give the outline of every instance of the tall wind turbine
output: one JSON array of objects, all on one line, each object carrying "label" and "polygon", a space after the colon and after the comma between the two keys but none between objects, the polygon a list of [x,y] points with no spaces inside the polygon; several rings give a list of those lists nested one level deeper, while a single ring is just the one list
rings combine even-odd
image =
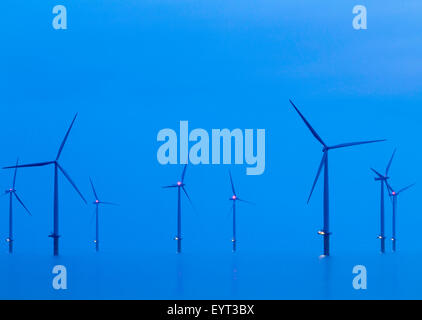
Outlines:
[{"label": "tall wind turbine", "polygon": [[90,182],[92,187],[93,193],[95,197],[95,201],[92,203],[95,205],[96,229],[96,237],[94,241],[96,246],[96,250],[98,253],[99,249],[99,206],[102,205],[112,205],[116,206],[119,205],[111,202],[100,201],[94,186],[92,179],[90,177]]},{"label": "tall wind turbine", "polygon": [[292,105],[308,128],[311,132],[314,137],[318,140],[323,147],[322,151],[323,153],[322,159],[320,164],[308,198],[308,204],[314,190],[316,184],[319,178],[322,168],[324,168],[324,181],[323,204],[323,229],[317,232],[322,235],[324,240],[324,250],[323,255],[328,257],[330,253],[329,246],[329,236],[332,234],[329,230],[329,189],[328,166],[328,153],[330,150],[364,144],[378,142],[386,140],[376,140],[356,142],[344,143],[332,146],[328,146],[321,138],[313,128],[294,104],[291,100],[289,100]]},{"label": "tall wind turbine", "polygon": [[[21,199],[17,194],[15,187],[16,183],[17,169],[16,167],[14,173],[13,183],[12,187],[5,191],[5,195],[9,194],[9,235],[7,239],[5,240],[8,242],[9,248],[9,253],[13,253],[13,244],[14,240],[13,233],[13,198],[14,196],[30,216],[31,215],[30,211],[26,207]],[[16,166],[18,165],[18,161],[17,159]]]},{"label": "tall wind turbine", "polygon": [[162,187],[165,188],[177,188],[178,190],[177,200],[178,198],[177,206],[177,234],[175,238],[177,242],[177,253],[181,253],[182,248],[181,245],[182,236],[181,235],[181,190],[184,190],[183,191],[191,204],[192,204],[192,202],[188,193],[186,190],[184,180],[185,175],[187,167],[187,163],[184,167],[181,177],[181,179],[175,184]]},{"label": "tall wind turbine", "polygon": [[60,156],[64,147],[77,116],[76,114],[60,146],[55,160],[51,161],[36,163],[20,165],[5,167],[4,169],[20,168],[33,167],[38,167],[50,165],[54,165],[54,198],[53,221],[53,233],[49,237],[53,238],[53,242],[54,246],[53,252],[54,256],[59,256],[59,203],[58,180],[58,172],[60,171],[73,187],[85,203],[87,203],[81,192],[79,190],[68,174],[59,163]]},{"label": "tall wind turbine", "polygon": [[397,197],[404,191],[410,188],[416,184],[412,184],[407,186],[403,188],[398,191],[396,191],[386,182],[387,186],[389,190],[389,194],[392,199],[393,210],[392,221],[392,239],[391,237],[392,245],[392,249],[394,253],[396,250],[396,240],[397,242],[396,233],[396,224],[397,204]]},{"label": "tall wind turbine", "polygon": [[229,200],[233,202],[232,206],[233,212],[233,236],[232,240],[233,248],[233,252],[237,251],[236,250],[236,240],[237,242],[236,235],[236,202],[238,201],[247,203],[252,204],[251,202],[245,200],[238,197],[236,192],[235,189],[231,173],[229,170],[229,174],[231,185],[233,195],[232,196]]},{"label": "tall wind turbine", "polygon": [[381,252],[385,254],[385,220],[384,199],[384,185],[387,184],[387,180],[389,179],[388,173],[392,163],[396,150],[394,150],[392,155],[387,165],[384,175],[372,168],[371,169],[377,176],[376,178],[375,176],[375,181],[380,181],[381,192],[380,199],[381,203],[380,204],[380,234],[377,238],[381,240]]}]

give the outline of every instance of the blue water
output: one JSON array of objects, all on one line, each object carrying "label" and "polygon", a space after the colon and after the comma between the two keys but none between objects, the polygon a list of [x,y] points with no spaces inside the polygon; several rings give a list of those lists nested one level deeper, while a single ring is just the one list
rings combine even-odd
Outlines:
[{"label": "blue water", "polygon": [[[420,298],[422,253],[420,237],[419,183],[422,179],[420,143],[422,42],[421,1],[413,0],[400,3],[391,0],[368,3],[368,30],[355,31],[352,27],[354,1],[238,1],[180,0],[129,1],[93,0],[88,2],[60,1],[68,10],[68,30],[53,30],[52,25],[54,1],[25,1],[5,0],[0,3],[0,166],[13,165],[19,155],[22,163],[53,160],[74,113],[80,112],[60,161],[90,203],[94,201],[88,177],[92,177],[102,200],[120,203],[120,207],[105,207],[100,210],[101,254],[94,254],[93,205],[85,205],[63,176],[59,176],[61,256],[53,259],[51,242],[53,198],[53,168],[19,169],[16,189],[33,214],[30,218],[15,202],[15,254],[9,257],[5,240],[0,242],[0,298],[269,298]],[[157,132],[164,128],[178,129],[180,120],[187,120],[191,129],[266,129],[266,169],[262,176],[246,176],[244,165],[189,166],[185,180],[197,212],[183,199],[183,255],[175,255],[176,193],[160,187],[178,181],[182,166],[161,166],[157,160]],[[322,154],[320,146],[288,103],[292,98],[328,145],[358,140],[387,138],[387,142],[334,151],[330,156],[330,201],[333,256],[321,261],[322,239],[316,233],[322,225],[322,189],[320,180],[309,205],[305,204]],[[390,172],[392,185],[398,188],[417,181],[416,185],[398,198],[397,231],[398,253],[379,255],[379,186],[369,168],[384,169],[395,146],[398,150]],[[231,236],[229,167],[240,196],[257,204],[253,206],[238,205],[238,253],[231,254]],[[68,291],[53,291],[51,268],[58,263],[68,267]],[[368,290],[352,289],[352,268],[359,263],[368,269]],[[8,230],[8,197],[0,197],[0,239],[6,239]],[[0,188],[9,189],[13,172],[0,170]],[[391,237],[391,204],[386,196],[386,236]]]},{"label": "blue water", "polygon": [[[20,255],[5,260],[0,268],[2,285],[0,292],[0,298],[5,299],[412,299],[421,299],[422,295],[416,293],[422,284],[422,278],[419,271],[421,264],[419,259],[402,254],[381,256],[377,255],[369,256],[364,255],[335,257],[327,259],[288,255],[282,256],[258,254],[252,256],[225,254],[196,255],[192,254],[167,256],[160,254],[153,254],[141,256],[100,255],[98,256],[73,256],[58,258],[35,256],[29,257]],[[51,270],[55,264],[66,265],[68,275],[67,290],[54,290],[51,284],[53,276]],[[355,290],[352,285],[353,276],[352,269],[357,264],[366,265],[368,278],[366,290]]]}]

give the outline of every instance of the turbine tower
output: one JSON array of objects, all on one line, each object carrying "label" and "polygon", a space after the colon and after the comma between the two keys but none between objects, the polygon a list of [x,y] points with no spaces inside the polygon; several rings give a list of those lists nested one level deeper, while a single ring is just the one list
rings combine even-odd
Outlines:
[{"label": "turbine tower", "polygon": [[[5,191],[5,195],[9,194],[9,235],[7,239],[5,240],[8,242],[9,248],[9,253],[12,254],[13,252],[13,244],[14,240],[13,231],[13,198],[14,196],[30,216],[31,215],[30,211],[26,207],[21,199],[18,195],[15,188],[16,183],[17,169],[18,168],[15,168],[13,182],[12,187]],[[17,159],[16,166],[18,165],[18,161]]]},{"label": "turbine tower", "polygon": [[381,253],[385,253],[385,219],[384,198],[384,184],[387,184],[387,180],[389,179],[388,173],[394,157],[396,150],[394,150],[392,155],[387,165],[384,175],[372,168],[371,169],[376,175],[375,180],[380,182],[381,191],[380,198],[381,203],[380,204],[380,234],[377,238],[381,240]]},{"label": "turbine tower", "polygon": [[59,230],[59,197],[58,182],[59,170],[73,187],[79,195],[84,202],[87,203],[84,197],[63,167],[59,164],[59,160],[64,147],[77,116],[76,114],[60,146],[55,160],[51,161],[36,163],[20,165],[11,166],[3,168],[4,169],[20,168],[35,167],[39,167],[44,166],[53,165],[54,169],[54,192],[53,215],[53,232],[50,236],[53,240],[53,252],[54,256],[59,256],[59,237],[60,239]]},{"label": "turbine tower", "polygon": [[181,190],[184,190],[183,191],[191,204],[192,204],[192,202],[188,193],[185,188],[186,186],[184,182],[184,179],[187,167],[187,163],[184,167],[181,177],[181,179],[175,184],[162,187],[165,188],[177,188],[178,191],[177,196],[178,201],[177,202],[177,234],[175,238],[177,242],[177,253],[181,253],[182,249],[181,243],[182,239],[181,228]]},{"label": "turbine tower", "polygon": [[94,241],[96,248],[97,253],[99,250],[99,206],[102,205],[112,205],[116,206],[119,205],[111,202],[100,201],[93,183],[92,179],[90,177],[90,181],[94,196],[95,196],[95,200],[93,203],[95,206],[96,229],[96,237]]},{"label": "turbine tower", "polygon": [[323,203],[323,229],[317,232],[318,234],[323,236],[324,241],[324,247],[323,256],[330,256],[330,243],[329,238],[331,234],[329,227],[329,186],[328,163],[328,154],[330,150],[354,146],[357,145],[386,141],[384,140],[376,140],[356,142],[344,143],[336,145],[330,146],[326,144],[312,127],[299,110],[294,104],[291,100],[289,100],[292,105],[299,115],[312,134],[319,142],[323,148],[322,150],[323,154],[322,159],[320,164],[308,198],[308,204],[314,190],[316,184],[319,178],[322,168],[324,168],[324,180]]},{"label": "turbine tower", "polygon": [[236,235],[236,202],[238,201],[247,203],[252,204],[251,202],[244,200],[238,197],[236,192],[235,189],[231,173],[229,170],[229,175],[231,184],[232,192],[233,193],[230,199],[228,199],[234,203],[232,203],[233,217],[233,239],[232,237],[233,252],[236,252],[236,240],[237,242]]},{"label": "turbine tower", "polygon": [[395,252],[396,250],[396,240],[397,242],[396,233],[396,224],[397,204],[397,197],[404,191],[410,188],[415,185],[414,183],[403,188],[398,191],[396,191],[386,182],[387,186],[389,190],[389,194],[392,200],[393,211],[392,220],[392,239],[391,237],[392,245],[392,251]]}]

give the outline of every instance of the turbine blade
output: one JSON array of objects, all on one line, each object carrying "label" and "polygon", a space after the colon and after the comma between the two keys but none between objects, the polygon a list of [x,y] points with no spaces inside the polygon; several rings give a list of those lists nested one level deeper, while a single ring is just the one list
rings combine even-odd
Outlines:
[{"label": "turbine blade", "polygon": [[289,100],[290,102],[295,109],[306,125],[313,135],[322,145],[326,147],[326,145],[321,138],[317,133],[306,119],[299,110],[289,98]]},{"label": "turbine blade", "polygon": [[397,195],[406,190],[414,186],[416,184],[414,183],[412,184],[407,186],[401,189],[397,192]]},{"label": "turbine blade", "polygon": [[385,180],[385,183],[389,192],[390,197],[391,195],[391,193],[394,192],[393,188],[391,186],[388,182],[389,181]]},{"label": "turbine blade", "polygon": [[372,168],[370,168],[371,170],[381,178],[384,178],[384,176],[374,169]]},{"label": "turbine blade", "polygon": [[70,132],[73,126],[75,121],[78,114],[79,113],[76,113],[69,128],[68,129],[64,138],[60,146],[56,159],[56,161],[60,159],[59,158],[62,152],[64,146],[68,138]]},{"label": "turbine blade", "polygon": [[193,206],[193,203],[189,195],[184,186],[182,188],[185,194],[192,206]]},{"label": "turbine blade", "polygon": [[388,163],[386,170],[386,176],[388,176],[388,173],[392,163],[394,157],[397,149],[394,149],[393,153]]},{"label": "turbine blade", "polygon": [[187,167],[187,164],[185,164],[182,174],[181,179],[182,184],[184,181],[184,179]]},{"label": "turbine blade", "polygon": [[174,188],[179,186],[176,184],[172,185],[164,186],[161,188]]},{"label": "turbine blade", "polygon": [[[393,197],[389,189],[388,190],[388,185],[387,187],[388,191],[388,195],[390,199],[391,204],[393,205]],[[385,180],[384,182],[386,182]]]},{"label": "turbine blade", "polygon": [[240,198],[236,198],[236,200],[246,203],[252,205],[257,205],[254,203]]},{"label": "turbine blade", "polygon": [[98,203],[108,205],[119,206],[121,205],[116,203],[110,202],[105,202],[101,201]]},{"label": "turbine blade", "polygon": [[3,167],[3,169],[12,169],[19,168],[32,167],[36,167],[49,165],[55,163],[55,161],[50,161],[46,162],[34,163],[30,164],[18,165],[13,166]]},{"label": "turbine blade", "polygon": [[57,163],[56,163],[58,167],[63,174],[67,179],[76,191],[85,203],[87,204],[87,202],[86,200],[75,184],[70,177],[62,167]]},{"label": "turbine blade", "polygon": [[377,140],[365,141],[355,142],[339,144],[334,146],[330,146],[329,149],[334,149],[348,147],[357,145],[373,143],[387,141],[384,139],[380,139],[382,140]]},{"label": "turbine blade", "polygon": [[30,212],[26,206],[25,206],[23,202],[17,194],[18,193],[14,192],[12,193],[14,194],[16,198],[23,207],[27,212],[28,214],[32,216],[31,212]]},{"label": "turbine blade", "polygon": [[19,158],[17,158],[16,165],[14,173],[13,184],[13,189],[15,189],[16,180],[18,167],[16,166],[18,166]]},{"label": "turbine blade", "polygon": [[310,194],[308,198],[307,202],[308,204],[310,200],[316,184],[320,175],[323,166],[324,166],[327,155],[327,151],[324,152],[324,153],[320,164],[314,181],[311,189]]},{"label": "turbine blade", "polygon": [[387,188],[387,192],[390,199],[391,203],[393,203],[392,193],[393,191],[392,187],[389,185],[388,180],[385,179],[381,182],[385,184]]},{"label": "turbine blade", "polygon": [[195,214],[198,215],[198,214],[197,210],[190,197],[186,189],[185,190],[185,186],[182,186],[182,188],[191,205]]},{"label": "turbine blade", "polygon": [[236,193],[232,177],[231,172],[229,169],[229,174],[231,185],[232,191],[234,196],[235,195],[236,197]]},{"label": "turbine blade", "polygon": [[95,189],[93,182],[91,178],[89,178],[93,192],[96,199],[97,201],[98,197],[98,196]]}]

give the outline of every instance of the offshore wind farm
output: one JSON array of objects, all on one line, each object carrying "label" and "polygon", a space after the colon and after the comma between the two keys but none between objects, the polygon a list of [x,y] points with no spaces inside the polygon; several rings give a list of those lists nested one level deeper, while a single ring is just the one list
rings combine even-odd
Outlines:
[{"label": "offshore wind farm", "polygon": [[[6,169],[13,169],[13,174],[12,187],[5,192],[10,197],[9,210],[9,237],[7,238],[9,246],[9,253],[13,252],[13,242],[15,238],[13,231],[13,208],[12,201],[15,197],[25,211],[30,214],[30,212],[16,192],[16,182],[18,169],[25,168],[42,167],[54,165],[53,204],[53,222],[54,230],[51,236],[54,240],[53,254],[54,258],[59,256],[59,251],[58,240],[60,236],[58,232],[58,171],[62,172],[65,178],[69,181],[71,186],[86,204],[86,201],[80,190],[60,164],[58,162],[75,122],[77,115],[76,113],[61,143],[57,154],[55,160],[51,161],[41,162],[26,164],[20,164],[18,160],[15,165],[3,167]],[[328,177],[328,151],[348,147],[386,141],[384,140],[371,140],[338,144],[331,146],[327,145],[299,110],[291,100],[289,101],[314,137],[318,140],[323,147],[323,156],[317,172],[317,174],[312,186],[308,201],[309,202],[321,172],[324,168],[323,221],[323,230],[317,233],[324,236],[324,253],[322,257],[327,258],[330,256],[330,249],[328,237],[331,233],[329,228]],[[396,231],[397,213],[397,199],[400,194],[413,186],[413,184],[397,190],[392,188],[390,170],[396,151],[395,149],[388,162],[384,174],[379,173],[376,169],[371,168],[372,172],[376,175],[375,180],[380,182],[381,186],[381,213],[380,236],[378,237],[381,241],[381,253],[385,253],[385,216],[384,187],[386,187],[392,203],[392,221],[391,228],[392,252],[396,254],[397,248],[397,235]],[[233,258],[231,263],[234,264],[232,286],[237,287],[237,271],[240,265],[244,270],[248,270],[249,262],[239,262],[237,256],[237,246],[238,208],[238,204],[242,203],[249,204],[253,203],[239,196],[232,174],[232,170],[228,171],[230,187],[232,193],[229,199],[232,203],[232,252]],[[186,234],[182,232],[182,197],[183,194],[192,206],[192,210],[195,211],[191,198],[187,190],[185,181],[188,164],[184,164],[180,176],[176,183],[164,186],[163,189],[173,189],[177,190],[176,215],[176,234],[175,239],[177,244],[176,251],[177,255],[182,255],[182,238]],[[105,201],[98,195],[97,188],[94,184],[93,180],[89,177],[89,183],[94,199],[93,204],[95,208],[94,216],[95,218],[95,239],[94,241],[96,251],[99,255],[100,249],[100,206],[117,205],[116,203]],[[321,267],[317,267],[313,261],[307,260],[306,265],[320,271],[315,274],[309,272],[315,277],[325,273],[325,277],[321,278],[319,286],[322,291],[324,286],[333,281],[331,266],[333,262],[327,262],[325,266]],[[178,262],[160,253],[159,260],[167,264],[177,266],[181,260],[192,265],[196,263],[192,259],[192,249],[183,254],[184,258],[180,258]],[[79,267],[84,263],[91,265],[95,263],[93,258],[78,254],[74,256],[72,264]],[[125,244],[131,244],[130,248],[134,249],[133,245],[138,246],[137,250],[145,250],[145,244],[149,242],[139,242],[128,239],[134,236],[127,232],[127,236],[123,237]],[[375,251],[370,258],[367,254],[363,255],[372,263],[387,263],[377,261],[377,256]],[[135,262],[125,257],[124,250],[119,253],[120,260],[133,264]],[[334,257],[342,257],[340,265],[344,268],[344,264],[350,259],[344,259],[342,253],[336,253]],[[201,244],[207,241],[212,242],[216,242],[216,237],[209,238],[201,236]],[[194,255],[195,259],[202,256],[209,256],[199,249]],[[113,224],[120,220],[123,212],[119,212],[113,219]],[[288,252],[293,248],[283,247],[279,251],[284,258],[284,252]],[[219,258],[226,264],[230,264],[227,257],[225,253]],[[213,199],[212,193],[206,192],[207,196],[206,203],[211,204],[210,199]],[[68,259],[69,253],[61,254],[61,259],[70,263]],[[168,295],[157,295],[160,297],[170,298],[174,297],[170,292],[166,291]],[[331,291],[320,293],[328,299],[331,295]],[[242,233],[243,237],[251,232],[242,227]],[[131,226],[141,230],[146,226],[139,224]],[[282,258],[274,261],[277,265],[278,264],[287,262]],[[213,220],[222,220],[222,215],[215,215]],[[248,258],[248,251],[242,247],[242,252],[246,251],[246,255],[243,255],[243,259]],[[288,271],[294,273],[296,277],[302,277],[295,272],[299,271],[295,269]],[[268,238],[268,232],[261,230],[261,234]],[[206,229],[199,229],[201,235],[209,228],[207,225]],[[108,243],[113,240],[106,237],[101,237]],[[104,261],[104,256],[98,255],[98,261]],[[194,189],[197,191],[202,188],[203,183],[199,183],[199,187]],[[178,289],[176,291],[179,296],[185,294]],[[293,261],[297,261],[302,258],[293,256]],[[309,235],[302,232],[302,237],[311,237]],[[133,292],[133,288],[127,287],[128,292]],[[166,219],[173,215],[167,212]],[[142,184],[142,186],[150,188],[149,184]],[[182,276],[179,269],[177,279]],[[156,265],[156,271],[163,269]],[[262,255],[266,250],[259,249]],[[280,224],[278,228],[285,228],[285,226]],[[275,240],[273,244],[283,243]],[[192,233],[188,232],[188,238],[193,233],[191,228]],[[282,201],[283,197],[276,197],[278,199]],[[77,296],[83,296],[80,291]],[[262,218],[265,211],[260,213]],[[176,283],[176,288],[178,285],[180,279]],[[140,216],[145,215],[143,211]],[[346,253],[347,250],[340,250]],[[388,263],[393,263],[391,259]],[[114,296],[110,292],[109,296]],[[188,295],[184,298],[192,297]],[[127,199],[122,201],[126,203]],[[216,281],[215,285],[220,282]],[[123,238],[119,235],[119,239]],[[22,259],[21,255],[18,259]],[[247,290],[245,292],[252,293]],[[127,247],[126,245],[120,248]],[[188,221],[192,219],[185,219]]]},{"label": "offshore wind farm", "polygon": [[[4,169],[14,169],[13,186],[4,193],[9,195],[10,199],[9,208],[9,237],[6,239],[9,244],[9,253],[13,252],[13,208],[12,201],[14,196],[24,209],[30,214],[29,211],[17,194],[15,187],[18,168],[24,168],[41,167],[50,165],[54,165],[54,192],[53,221],[54,231],[50,236],[54,241],[53,252],[54,256],[59,256],[59,217],[58,213],[59,209],[58,204],[58,171],[60,170],[85,203],[87,202],[82,194],[68,174],[58,162],[64,147],[77,117],[76,113],[68,129],[60,146],[56,157],[54,161],[41,162],[28,164],[20,164],[16,161],[16,165],[4,167]],[[322,257],[328,257],[330,254],[330,244],[329,237],[331,234],[329,227],[328,151],[330,150],[387,141],[383,139],[353,142],[349,142],[330,146],[326,144],[293,102],[288,100],[298,114],[314,137],[319,141],[323,148],[323,156],[311,189],[308,199],[308,204],[314,190],[322,169],[324,169],[323,206],[323,229],[317,233],[323,236],[324,249]],[[371,169],[376,175],[375,181],[380,181],[381,188],[380,201],[381,199],[380,212],[380,234],[378,237],[381,241],[381,253],[385,253],[385,219],[384,186],[388,189],[389,195],[392,201],[392,251],[396,252],[396,228],[397,198],[399,194],[413,186],[414,184],[408,186],[397,191],[392,188],[388,181],[390,179],[389,172],[396,151],[395,149],[385,169],[385,174],[382,174],[372,168]],[[177,189],[177,230],[175,238],[177,245],[177,253],[182,253],[182,191],[193,208],[192,200],[186,189],[185,177],[188,164],[185,164],[179,180],[174,184],[163,186],[164,189]],[[229,169],[229,176],[232,195],[229,200],[232,201],[232,250],[234,254],[237,250],[236,223],[237,219],[236,214],[236,203],[241,202],[252,204],[252,203],[239,197],[236,191],[231,171]],[[95,248],[98,253],[100,247],[99,228],[99,209],[100,205],[117,205],[114,203],[100,200],[93,182],[91,178],[89,178],[91,188],[95,199],[93,203],[95,207]]]},{"label": "offshore wind farm", "polygon": [[[247,246],[251,244],[248,240],[252,231],[257,236],[265,235],[267,239],[271,233],[263,229],[256,231],[252,228],[245,228],[244,223],[245,219],[251,221],[251,212],[257,210],[256,214],[252,214],[253,219],[261,219],[265,217],[267,211],[255,208],[247,210],[249,206],[242,206],[241,211],[241,219],[239,219],[239,212],[238,204],[242,203],[249,204],[253,204],[240,196],[232,174],[231,168],[228,172],[229,183],[231,191],[231,195],[229,199],[232,203],[232,259],[226,253],[215,251],[208,253],[202,250],[198,250],[192,251],[192,245],[198,237],[192,228],[193,226],[189,221],[191,217],[184,219],[187,223],[189,232],[187,234],[188,249],[182,253],[182,237],[186,238],[182,232],[182,206],[182,194],[191,203],[191,197],[187,190],[185,181],[188,167],[187,163],[182,168],[180,176],[176,183],[164,186],[165,189],[174,189],[177,191],[176,214],[176,235],[175,240],[177,241],[176,252],[181,258],[174,260],[171,253],[158,252],[154,253],[159,257],[157,261],[147,266],[143,264],[139,264],[140,260],[134,260],[133,256],[122,247],[123,251],[118,253],[119,260],[125,263],[136,267],[143,272],[159,278],[163,273],[168,274],[164,278],[170,286],[165,288],[147,281],[148,284],[145,290],[135,292],[135,285],[138,286],[140,281],[144,281],[142,277],[132,282],[131,285],[124,285],[123,288],[124,295],[132,296],[134,295],[138,298],[144,298],[151,297],[172,299],[173,298],[194,298],[188,291],[181,290],[178,285],[179,279],[175,283],[173,278],[168,275],[172,273],[172,266],[175,267],[182,262],[185,266],[187,265],[199,267],[199,263],[206,263],[213,266],[213,261],[220,261],[219,267],[210,269],[209,267],[203,268],[205,272],[212,274],[216,272],[221,275],[225,275],[233,278],[228,282],[222,282],[219,279],[204,285],[210,293],[216,292],[222,288],[225,296],[242,298],[251,297],[259,297],[251,293],[257,288],[257,285],[250,286],[251,277],[245,276],[248,281],[244,282],[238,280],[238,270],[248,273],[254,268],[263,272],[262,268],[270,268],[270,265],[277,266],[283,271],[291,274],[291,281],[298,281],[300,279],[312,282],[314,289],[319,288],[320,292],[317,294],[309,292],[310,287],[301,287],[294,289],[288,285],[289,289],[288,297],[321,297],[325,298],[340,297],[348,298],[353,296],[352,292],[340,293],[335,289],[325,288],[326,285],[335,287],[334,282],[341,281],[342,277],[339,272],[347,267],[353,259],[353,254],[350,258],[348,255],[350,248],[338,249],[333,256],[335,260],[328,259],[324,265],[320,265],[308,252],[304,255],[290,254],[287,260],[285,253],[290,252],[291,247],[283,246],[283,241],[273,239],[272,245],[280,245],[278,252],[279,257],[271,259],[265,263],[261,263],[259,266],[251,262],[251,257],[259,255],[262,262],[267,253],[265,247],[258,248],[252,244],[252,250]],[[77,253],[73,250],[61,252],[60,261],[77,269],[87,267],[91,268],[97,263],[113,265],[109,258],[110,248],[113,248],[113,237],[102,236],[100,241],[100,206],[113,205],[117,203],[105,201],[99,195],[97,191],[97,187],[91,178],[89,178],[89,186],[94,198],[93,203],[95,210],[94,214],[95,220],[95,248],[98,254],[96,258],[90,256],[86,253],[81,254]],[[385,205],[382,201],[384,187],[386,187],[392,200],[391,213],[392,250],[397,258],[390,257],[384,261],[380,261],[375,249],[370,253],[364,250],[360,256],[369,267],[383,265],[388,268],[398,263],[398,259],[408,259],[408,256],[404,256],[399,252],[397,252],[396,241],[397,199],[398,195],[412,187],[412,185],[397,190],[392,188],[390,180],[395,179],[396,175],[390,175],[390,169],[396,152],[394,151],[387,164],[384,175],[373,169],[371,169],[376,175],[375,179],[381,183],[381,214],[382,222],[384,222],[385,216],[391,210],[385,210]],[[55,165],[55,171],[59,170],[64,171],[58,162],[64,147],[68,139],[76,118],[75,116],[63,139],[56,157],[54,161],[36,163],[24,165],[17,163],[12,166],[5,167],[5,169],[13,169],[13,174],[12,187],[5,192],[11,197],[15,196],[22,208],[28,210],[16,192],[16,186],[17,174],[22,168],[31,167],[42,167],[50,165]],[[326,163],[326,159],[328,150],[357,145],[385,141],[383,140],[373,140],[340,144],[333,147],[328,147],[319,136],[292,102],[290,102],[293,106],[311,132],[323,145],[323,159],[318,170],[317,175],[311,190],[312,194],[322,168]],[[148,250],[149,241],[136,241],[137,234],[148,232],[143,224],[138,222],[138,224],[126,225],[125,229],[138,229],[143,231],[136,233],[128,233],[124,238],[125,242],[132,252]],[[112,225],[119,225],[119,220],[125,216],[134,216],[122,210],[122,208],[116,206],[112,217],[106,218],[113,223],[106,228],[103,228],[104,233],[110,235],[110,231],[114,233]],[[193,184],[199,187],[192,188],[197,192],[204,188],[204,192],[199,192],[207,195],[206,207],[212,206],[217,203],[224,203],[223,199],[214,198],[210,198],[210,193],[203,181],[202,176]],[[280,298],[287,297],[286,292],[278,292],[274,286],[266,284],[258,286],[267,293],[260,297],[276,297]],[[207,247],[206,243],[218,243],[218,239],[215,236],[211,238],[206,237],[207,229],[213,229],[208,225],[204,228],[200,226],[193,227],[199,231],[201,235],[199,239],[203,246]],[[82,289],[82,285],[80,282],[70,294],[79,297],[86,297],[101,294],[97,291]],[[10,263],[13,263],[15,272],[23,272],[22,268],[23,266],[22,261],[28,261],[28,256],[22,255],[24,251],[18,250],[16,257],[16,264],[11,259]],[[242,235],[242,243],[245,242],[240,251],[237,250],[237,235],[238,221],[241,225]],[[50,259],[46,258],[45,253],[35,257],[36,265],[43,266]],[[171,210],[165,210],[165,219],[169,219],[174,218],[174,202],[166,200],[164,201],[171,203]],[[64,173],[64,177],[69,179],[70,187],[74,188],[79,196],[83,199],[82,193],[70,179],[68,174]],[[129,189],[125,188],[125,194],[117,198],[124,203],[127,203],[127,197],[131,197]],[[305,269],[301,268],[294,268],[286,267],[287,262],[294,263],[303,263]],[[218,220],[223,221],[223,217],[222,212],[214,211],[213,220]],[[116,297],[115,293],[111,292],[106,288],[102,287],[101,291],[108,297]],[[109,249],[105,250],[105,254],[100,255],[100,243],[105,243]],[[195,283],[201,281],[202,278],[196,278],[193,283],[187,284],[187,288],[193,289],[196,287]],[[219,184],[225,179],[215,175],[211,182]],[[277,197],[270,195],[271,199],[284,201],[283,192]],[[243,181],[242,185],[245,185],[245,181],[251,178],[244,174],[239,177]],[[300,232],[302,238],[309,238],[311,241],[312,235]],[[266,273],[277,280],[279,276],[272,271]],[[286,227],[280,221],[278,225],[271,223],[275,227],[282,229]],[[109,278],[111,269],[106,267],[104,276]],[[235,268],[231,271],[224,269],[224,265],[228,266],[232,264]],[[21,180],[31,180],[30,176],[22,174]],[[46,298],[51,297],[51,293],[45,292],[40,296]],[[385,235],[385,226],[381,223],[381,235]],[[55,177],[53,186],[54,191],[58,190],[56,185],[57,177]],[[203,171],[196,167],[194,177]],[[391,277],[390,270],[380,274]],[[243,293],[239,293],[236,288],[241,284]],[[145,217],[146,213],[142,211],[137,211],[141,217]],[[387,297],[394,296],[395,292],[386,292]],[[55,206],[58,203],[55,192],[53,197]],[[150,188],[150,184],[142,184],[141,188]],[[405,213],[400,217],[400,221],[406,220]],[[158,225],[150,226],[151,229],[157,231]],[[58,258],[58,249],[53,251],[55,257]],[[186,272],[178,270],[176,279],[181,277],[180,272]],[[284,210],[279,210],[278,214],[285,216]],[[92,281],[101,281],[98,275],[92,278],[97,280]],[[385,252],[385,247],[381,243],[381,252]],[[243,214],[244,210],[249,211],[249,216]],[[0,272],[7,272],[2,265]],[[169,195],[160,195],[161,200],[164,196],[167,199]],[[31,272],[38,272],[41,270],[36,268]],[[379,216],[374,209],[373,216]],[[379,293],[377,290],[373,297],[377,297]],[[80,234],[77,237],[74,234],[71,241],[76,239]],[[254,190],[255,194],[260,194],[259,190]],[[302,221],[302,225],[309,224],[305,221]],[[15,236],[10,233],[10,237],[12,240]],[[213,297],[202,294],[201,297]],[[267,191],[264,198],[268,200]],[[153,193],[159,193],[157,188]],[[33,284],[39,286],[38,281]],[[257,248],[260,253],[254,252]],[[24,193],[29,197],[29,192]],[[219,171],[216,167],[213,171]],[[180,170],[180,165],[176,167]],[[118,239],[123,239],[119,235]],[[366,184],[370,185],[369,180]],[[74,249],[81,248],[76,246]],[[119,297],[121,297],[121,291]]]},{"label": "offshore wind farm", "polygon": [[[0,184],[5,192],[0,201],[0,298],[45,299],[407,299],[422,298],[422,244],[420,237],[422,217],[419,200],[422,156],[420,145],[420,121],[422,113],[420,20],[422,5],[419,1],[370,3],[366,29],[355,30],[352,2],[328,2],[268,1],[263,2],[155,1],[64,3],[68,16],[67,29],[53,29],[52,2],[4,2],[0,59],[0,133],[0,174]],[[55,290],[52,285],[54,266],[67,267],[68,290]],[[365,266],[368,277],[367,290],[356,290],[353,286],[355,266]],[[254,201],[254,206],[238,199]],[[103,201],[120,204],[107,206]]]}]

